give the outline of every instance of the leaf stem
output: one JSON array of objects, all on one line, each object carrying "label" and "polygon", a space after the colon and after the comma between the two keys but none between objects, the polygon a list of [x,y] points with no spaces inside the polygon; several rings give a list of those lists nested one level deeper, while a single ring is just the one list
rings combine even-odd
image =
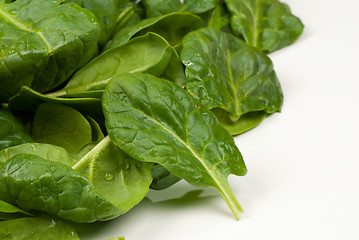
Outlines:
[{"label": "leaf stem", "polygon": [[239,217],[242,212],[243,214],[243,210],[236,198],[228,182],[223,181],[224,185],[225,186],[218,186],[217,190],[218,190],[222,197],[223,198],[237,220],[239,220]]}]

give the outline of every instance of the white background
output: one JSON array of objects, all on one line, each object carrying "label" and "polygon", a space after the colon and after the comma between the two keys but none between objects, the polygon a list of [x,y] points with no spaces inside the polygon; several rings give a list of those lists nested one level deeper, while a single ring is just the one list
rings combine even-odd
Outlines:
[{"label": "white background", "polygon": [[230,182],[234,192],[245,211],[239,221],[235,220],[225,203],[216,191],[211,189],[198,189],[181,182],[164,191],[157,192],[151,191],[146,199],[126,214],[111,222],[94,224],[92,229],[83,234],[85,240],[99,240],[122,235],[128,240],[222,240],[282,239],[349,240],[359,239],[359,158],[358,154],[359,140],[359,0],[282,0],[290,5],[293,13],[300,18],[305,25],[304,33],[296,43],[270,55],[282,86],[285,98],[282,112],[269,117],[258,127],[236,138],[236,142],[244,157],[249,173],[243,177],[230,176]]}]

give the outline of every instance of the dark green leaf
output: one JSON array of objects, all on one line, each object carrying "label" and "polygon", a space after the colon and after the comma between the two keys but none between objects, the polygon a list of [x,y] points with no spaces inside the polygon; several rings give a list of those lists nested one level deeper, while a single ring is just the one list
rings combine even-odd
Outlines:
[{"label": "dark green leaf", "polygon": [[189,32],[199,28],[203,27],[204,24],[201,18],[197,16],[190,13],[171,13],[166,15],[142,20],[138,24],[127,26],[120,30],[108,43],[105,48],[107,50],[124,44],[134,37],[143,35],[149,32],[153,32],[158,34],[165,38],[171,45],[175,47],[180,44],[184,36]]},{"label": "dark green leaf", "polygon": [[86,144],[92,141],[92,129],[90,124],[87,120],[81,113],[70,107],[64,105],[49,103],[45,103],[40,105],[36,112],[33,122],[32,136],[35,141],[41,143],[47,143],[62,147],[70,153],[76,153]]},{"label": "dark green leaf", "polygon": [[157,164],[152,170],[152,174],[153,180],[150,186],[151,189],[160,190],[167,188],[171,186],[181,180],[182,179],[178,177],[169,172],[167,169],[162,166]]},{"label": "dark green leaf", "polygon": [[238,36],[243,38],[249,45],[257,48],[265,52],[272,52],[292,44],[301,34],[304,27],[299,18],[293,15],[288,5],[277,0],[225,0],[226,3],[231,14],[231,26],[234,33]]},{"label": "dark green leaf", "polygon": [[59,219],[55,219],[46,217],[38,217],[34,218],[23,218],[0,222],[0,239],[5,240],[43,240],[47,239],[56,240],[80,240],[74,228],[68,223]]},{"label": "dark green leaf", "polygon": [[245,114],[252,112],[264,111],[267,113],[272,113],[280,110],[283,102],[283,96],[279,82],[273,69],[273,65],[270,59],[264,54],[248,45],[239,39],[230,34],[213,29],[201,29],[188,34],[183,41],[183,49],[181,53],[181,60],[186,65],[187,84],[187,88],[197,98],[201,105],[210,109],[215,108],[221,108],[229,113],[229,117],[234,124]]},{"label": "dark green leaf", "polygon": [[0,106],[0,150],[13,146],[33,141],[29,134],[19,119],[16,118],[10,111],[3,109],[2,110]]},{"label": "dark green leaf", "polygon": [[91,183],[70,167],[60,163],[46,160],[38,156],[27,154],[19,154],[0,165],[0,199],[13,205],[15,205],[25,210],[39,210],[76,222],[86,222],[103,221],[111,219],[118,216],[123,212],[99,195]]},{"label": "dark green leaf", "polygon": [[100,23],[100,36],[99,41],[100,45],[104,45],[112,36],[114,32],[115,28],[117,24],[117,19],[120,14],[122,9],[122,5],[128,4],[129,0],[82,0],[80,6],[91,11],[98,19]]},{"label": "dark green leaf", "polygon": [[169,0],[165,1],[159,0],[143,0],[144,5],[146,9],[147,18],[159,16],[174,12],[189,12],[197,14],[203,13],[209,10],[215,8],[217,0],[200,0],[202,1],[194,0],[183,0],[183,4],[181,0]]},{"label": "dark green leaf", "polygon": [[112,141],[131,156],[142,161],[159,163],[175,175],[184,179],[196,186],[211,186],[216,188],[230,207],[237,219],[242,210],[235,197],[228,183],[227,178],[229,174],[244,175],[247,171],[240,153],[232,137],[218,122],[213,113],[205,109],[197,109],[195,101],[190,94],[180,87],[166,80],[160,79],[148,74],[125,74],[111,80],[104,93],[103,100],[103,105],[107,129]]},{"label": "dark green leaf", "polygon": [[48,91],[59,85],[67,79],[74,71],[88,62],[97,52],[97,41],[99,33],[99,23],[91,12],[81,8],[75,4],[65,4],[61,5],[61,0],[18,0],[10,4],[0,4],[0,27],[1,31],[0,40],[0,57],[2,60],[0,67],[0,102],[6,101],[19,90],[21,86],[28,86],[40,92]]}]

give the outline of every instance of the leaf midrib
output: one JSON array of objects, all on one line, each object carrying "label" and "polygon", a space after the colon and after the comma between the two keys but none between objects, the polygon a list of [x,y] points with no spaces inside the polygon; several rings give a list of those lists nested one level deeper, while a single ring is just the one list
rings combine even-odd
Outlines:
[{"label": "leaf midrib", "polygon": [[185,142],[175,133],[160,122],[158,121],[154,118],[145,113],[139,109],[129,106],[133,110],[138,112],[143,115],[146,116],[156,124],[163,128],[165,131],[169,133],[190,151],[193,155],[203,166],[213,180],[215,184],[218,188],[216,189],[218,190],[223,194],[232,205],[233,206],[237,205],[236,204],[235,202],[232,202],[232,199],[228,192],[223,186],[219,178],[216,174],[212,173],[210,168],[207,165],[204,159],[199,156],[192,147]]},{"label": "leaf midrib", "polygon": [[54,50],[50,43],[47,40],[43,34],[43,32],[37,31],[34,30],[30,28],[22,23],[18,21],[14,18],[0,6],[0,17],[4,18],[5,20],[13,25],[19,29],[29,32],[37,34],[45,44],[47,48],[49,53],[53,51]]}]

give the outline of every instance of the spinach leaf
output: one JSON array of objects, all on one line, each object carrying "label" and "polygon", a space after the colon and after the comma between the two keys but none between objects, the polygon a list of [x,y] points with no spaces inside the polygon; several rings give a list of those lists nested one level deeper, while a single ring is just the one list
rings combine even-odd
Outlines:
[{"label": "spinach leaf", "polygon": [[25,127],[10,111],[3,109],[0,108],[0,150],[16,145],[33,141]]},{"label": "spinach leaf", "polygon": [[68,223],[59,219],[57,219],[46,217],[33,217],[31,218],[23,218],[6,221],[0,221],[0,239],[5,240],[24,240],[35,239],[42,240],[40,239],[63,240],[80,240],[74,228]]},{"label": "spinach leaf", "polygon": [[66,80],[75,70],[84,65],[97,53],[97,43],[99,32],[99,25],[93,14],[75,4],[60,4],[61,0],[18,0],[9,4],[0,4],[0,27],[1,31],[0,40],[0,57],[2,60],[0,67],[0,102],[5,102],[20,89],[21,86],[28,86],[39,92],[44,92],[52,89],[58,86]]},{"label": "spinach leaf", "polygon": [[158,76],[162,74],[169,62],[171,57],[171,48],[167,42],[159,35],[152,33],[147,34],[133,39],[124,45],[110,50],[102,54],[93,60],[83,68],[74,74],[64,89],[61,90],[57,93],[61,95],[68,93],[87,91],[95,89],[104,89],[109,80],[113,77],[118,74],[130,72],[147,72]]},{"label": "spinach leaf", "polygon": [[[230,133],[237,134],[246,130],[247,128],[241,129],[238,125],[242,125],[242,121],[241,117],[250,112],[259,112],[272,113],[280,110],[283,102],[283,96],[280,84],[274,71],[272,62],[266,55],[248,45],[239,39],[230,34],[214,29],[201,29],[190,33],[183,39],[183,49],[181,53],[181,59],[186,67],[187,84],[186,87],[197,98],[201,105],[210,109],[216,108],[220,108],[226,111],[228,116],[223,119],[230,119],[232,123],[226,121],[226,125],[237,125],[232,127],[240,129],[240,131]],[[258,121],[252,121],[253,127],[258,124]],[[262,120],[261,116],[256,120]]]},{"label": "spinach leaf", "polygon": [[[32,216],[32,215],[20,209],[19,208],[8,203],[0,200],[0,230],[1,228],[1,220],[8,220],[17,218],[21,217]],[[2,238],[0,238],[0,239],[4,239]],[[1,233],[0,235],[1,237]]]},{"label": "spinach leaf", "polygon": [[39,106],[36,113],[33,121],[32,136],[35,141],[41,143],[47,143],[62,147],[70,153],[76,153],[86,144],[92,141],[92,129],[90,124],[87,120],[81,113],[70,107],[58,104],[48,103],[44,103]]},{"label": "spinach leaf", "polygon": [[225,6],[219,3],[217,3],[216,7],[212,10],[209,13],[207,27],[225,31],[228,32],[228,31],[230,20],[229,14],[227,8],[225,8]]},{"label": "spinach leaf", "polygon": [[110,81],[103,95],[103,107],[109,136],[114,143],[131,156],[136,159],[147,162],[154,162],[162,165],[175,175],[184,179],[193,185],[201,187],[212,186],[218,190],[232,211],[236,218],[242,210],[231,189],[227,180],[228,174],[245,175],[247,171],[241,155],[232,137],[218,122],[212,112],[203,108],[197,110],[195,101],[190,94],[180,87],[166,80],[158,78],[148,74],[135,73],[120,75]]},{"label": "spinach leaf", "polygon": [[122,151],[121,149],[111,142],[109,137],[107,136],[72,167],[89,180],[99,193],[114,205],[121,209],[121,211],[126,212],[143,199],[149,190],[149,186],[152,181],[151,169],[153,164],[140,162],[132,158]]},{"label": "spinach leaf", "polygon": [[233,135],[237,135],[247,131],[255,127],[261,123],[265,118],[268,114],[264,111],[257,111],[249,112],[244,114],[235,122],[231,119],[229,113],[224,110],[220,108],[216,108],[212,109],[212,111],[215,115],[220,123],[224,127]]},{"label": "spinach leaf", "polygon": [[196,0],[184,0],[183,2],[180,0],[169,0],[165,1],[159,0],[143,0],[144,5],[146,9],[146,14],[147,18],[155,17],[163,15],[174,12],[191,12],[197,14],[203,13],[209,10],[215,8],[217,0],[204,0],[200,1]]},{"label": "spinach leaf", "polygon": [[184,66],[181,61],[179,56],[175,48],[171,47],[172,52],[171,57],[167,66],[160,77],[163,78],[168,79],[168,80],[177,84],[182,87],[184,87],[186,83],[186,78],[184,70]]},{"label": "spinach leaf", "polygon": [[149,32],[153,32],[158,34],[165,38],[171,45],[175,47],[178,45],[180,45],[183,38],[187,33],[196,29],[203,27],[204,24],[201,18],[197,16],[190,13],[171,13],[166,15],[147,19],[145,19],[134,25],[130,25],[125,27],[115,34],[113,38],[109,41],[105,47],[105,51],[106,50],[122,45],[127,42],[134,37],[143,35]]},{"label": "spinach leaf", "polygon": [[98,142],[104,139],[104,134],[100,126],[94,119],[89,116],[85,116],[87,115],[83,116],[86,118],[91,127],[92,139],[93,142]]},{"label": "spinach leaf", "polygon": [[169,172],[166,168],[158,164],[157,164],[153,167],[152,172],[152,174],[153,180],[150,186],[151,189],[160,190],[167,188],[181,180],[182,179],[178,177]]},{"label": "spinach leaf", "polygon": [[101,196],[90,182],[70,167],[60,163],[46,160],[40,157],[29,154],[19,154],[0,165],[0,199],[25,210],[38,210],[46,212],[74,222],[84,222],[105,221],[116,217],[123,213],[123,212]]},{"label": "spinach leaf", "polygon": [[265,52],[272,52],[292,44],[301,34],[304,27],[300,19],[293,15],[288,5],[277,0],[225,0],[225,1],[231,14],[231,26],[234,33],[238,36],[243,38],[249,45],[257,48]]},{"label": "spinach leaf", "polygon": [[53,97],[49,95],[45,95],[35,91],[28,87],[22,87],[18,93],[9,100],[9,108],[14,111],[35,112],[42,103],[50,103],[66,105],[75,109],[94,118],[97,122],[101,123],[103,120],[101,101],[102,92],[97,91],[93,91],[84,93],[78,93],[71,96],[64,96],[64,98],[57,97]]},{"label": "spinach leaf", "polygon": [[49,144],[39,143],[26,143],[23,144],[7,148],[1,151],[0,152],[0,164],[4,163],[13,157],[20,154],[29,154],[37,156],[47,160],[61,163],[69,166],[73,166],[78,160],[68,153],[64,148]]},{"label": "spinach leaf", "polygon": [[82,0],[78,5],[90,11],[96,16],[100,23],[100,34],[99,43],[102,47],[112,36],[114,32],[115,28],[117,24],[117,19],[120,14],[122,9],[122,5],[128,4],[129,0],[105,0],[107,1],[99,0]]}]

